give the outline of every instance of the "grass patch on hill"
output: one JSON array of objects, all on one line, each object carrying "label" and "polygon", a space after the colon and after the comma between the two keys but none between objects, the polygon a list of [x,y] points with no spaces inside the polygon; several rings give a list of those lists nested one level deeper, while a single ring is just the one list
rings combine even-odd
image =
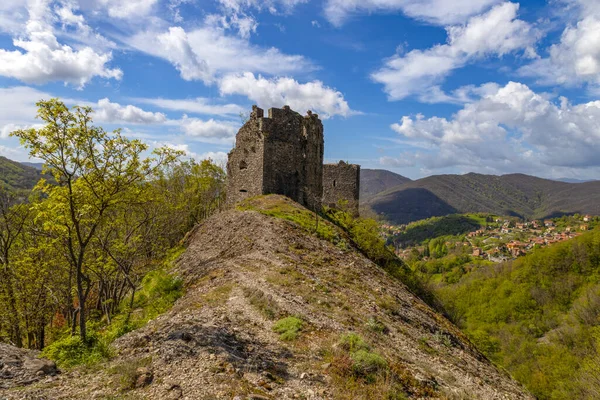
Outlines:
[{"label": "grass patch on hill", "polygon": [[331,242],[337,244],[344,240],[337,229],[320,216],[300,206],[296,203],[286,198],[275,196],[265,195],[267,196],[259,196],[248,199],[240,203],[236,208],[241,211],[250,210],[257,211],[264,215],[286,220],[291,222],[308,232],[314,234],[320,238]]},{"label": "grass patch on hill", "polygon": [[299,335],[304,325],[304,321],[298,317],[290,316],[279,320],[275,323],[273,327],[273,331],[280,334],[280,339],[286,341],[291,341],[296,339]]},{"label": "grass patch on hill", "polygon": [[125,300],[120,307],[120,312],[113,317],[109,324],[105,320],[93,321],[88,322],[89,339],[87,343],[83,343],[79,336],[71,336],[68,332],[60,339],[47,346],[42,352],[42,356],[54,360],[60,367],[68,368],[80,365],[90,366],[111,357],[110,345],[113,341],[127,333],[144,326],[151,320],[169,310],[176,300],[183,295],[183,282],[179,277],[173,276],[169,272],[174,262],[183,251],[182,247],[171,251],[159,269],[147,273],[141,283],[141,287],[135,294],[132,308],[129,299]]}]

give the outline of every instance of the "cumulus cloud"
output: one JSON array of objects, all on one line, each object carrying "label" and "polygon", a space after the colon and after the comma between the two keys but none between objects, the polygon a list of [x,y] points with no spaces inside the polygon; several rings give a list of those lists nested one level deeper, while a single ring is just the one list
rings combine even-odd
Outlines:
[{"label": "cumulus cloud", "polygon": [[562,33],[559,43],[550,46],[547,57],[541,58],[520,69],[520,73],[525,76],[538,77],[538,83],[550,85],[554,84],[571,86],[586,83],[596,86],[600,86],[600,4],[595,0],[578,0],[570,2],[572,6],[576,6],[579,12],[579,19],[576,24],[567,26]]},{"label": "cumulus cloud", "polygon": [[[52,20],[55,16],[47,0],[38,0],[28,3],[27,11],[29,16],[25,29],[24,37],[17,37],[13,38],[13,45],[19,50],[12,50],[0,49],[0,75],[20,80],[27,83],[39,84],[54,81],[62,81],[73,84],[81,88],[93,78],[97,76],[109,79],[121,79],[122,71],[118,69],[112,69],[107,66],[113,55],[109,52],[98,52],[87,46],[76,49],[68,45],[59,43],[53,29]],[[58,16],[67,23],[76,24],[83,24],[82,19],[77,19],[75,15],[64,12]]]},{"label": "cumulus cloud", "polygon": [[313,65],[302,56],[285,54],[275,48],[264,48],[251,44],[248,40],[234,36],[225,35],[223,30],[208,26],[186,31],[180,27],[172,27],[166,32],[145,31],[124,39],[131,46],[141,51],[169,61],[174,64],[180,72],[182,78],[186,80],[200,80],[211,84],[217,76],[227,73],[248,71],[275,75],[288,73],[309,71],[314,69]]},{"label": "cumulus cloud", "polygon": [[557,104],[547,95],[536,93],[524,84],[512,82],[466,105],[449,119],[440,117],[404,116],[400,122],[392,125],[392,129],[408,141],[425,142],[432,146],[433,151],[419,151],[412,153],[413,161],[429,169],[437,169],[460,166],[479,170],[486,168],[491,171],[502,172],[526,171],[539,172],[546,168],[580,169],[600,166],[598,155],[600,151],[600,100],[572,106],[564,97]]},{"label": "cumulus cloud", "polygon": [[179,123],[183,132],[188,136],[200,141],[204,141],[210,143],[217,143],[228,144],[235,135],[239,126],[233,122],[225,121],[218,121],[213,119],[205,120],[185,116]]},{"label": "cumulus cloud", "polygon": [[95,119],[102,122],[116,123],[141,124],[158,124],[166,122],[167,119],[164,113],[145,111],[138,107],[131,105],[122,106],[118,103],[111,102],[107,97],[98,101],[97,105],[94,109],[95,113]]},{"label": "cumulus cloud", "polygon": [[356,113],[349,106],[342,93],[326,86],[321,81],[314,81],[306,83],[300,83],[292,78],[282,77],[268,79],[248,72],[243,74],[226,76],[219,83],[220,90],[223,95],[239,94],[244,95],[264,108],[277,107],[288,105],[296,110],[312,110],[319,113],[325,118],[337,115],[348,116]]},{"label": "cumulus cloud", "polygon": [[381,12],[401,12],[409,17],[425,21],[430,23],[443,25],[461,23],[471,16],[479,13],[485,10],[491,6],[500,2],[502,0],[457,0],[453,1],[443,0],[327,0],[324,9],[326,18],[334,25],[339,26],[343,24],[351,15]]},{"label": "cumulus cloud", "polygon": [[52,96],[47,93],[29,87],[19,86],[21,87],[0,88],[0,138],[6,139],[12,131],[20,129],[28,129],[33,127],[38,128],[42,126],[35,119],[37,111],[36,102],[43,99],[49,100]]},{"label": "cumulus cloud", "polygon": [[517,51],[524,50],[527,55],[534,56],[533,45],[537,39],[537,35],[535,31],[527,22],[517,19],[518,4],[512,3],[504,3],[495,7],[485,14],[473,17],[464,25],[451,26],[446,29],[448,38],[446,44],[435,46],[426,50],[414,50],[402,55],[395,55],[387,60],[382,68],[371,75],[373,81],[384,84],[384,88],[391,100],[398,100],[416,94],[425,99],[441,99],[440,93],[431,93],[440,90],[437,86],[454,70],[462,67],[474,60],[489,56],[500,56]]},{"label": "cumulus cloud", "polygon": [[183,112],[208,115],[236,115],[236,116],[245,111],[245,108],[236,104],[213,104],[210,98],[201,98],[189,99],[175,99],[153,98],[135,98],[134,100],[139,103],[150,104],[165,110],[181,111]]}]

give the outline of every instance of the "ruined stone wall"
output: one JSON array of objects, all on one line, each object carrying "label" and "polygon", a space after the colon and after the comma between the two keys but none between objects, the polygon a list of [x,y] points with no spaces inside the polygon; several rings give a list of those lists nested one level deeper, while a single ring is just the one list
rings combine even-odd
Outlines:
[{"label": "ruined stone wall", "polygon": [[323,167],[324,145],[324,137],[323,126],[317,114],[309,112],[304,118],[303,135],[306,141],[304,154],[305,158],[306,173],[305,182],[306,190],[304,203],[311,209],[320,209],[323,190]]},{"label": "ruined stone wall", "polygon": [[359,210],[360,172],[360,165],[350,164],[341,161],[337,164],[325,164],[323,167],[323,205],[331,207],[337,207],[340,201],[347,201],[347,210],[358,216]]},{"label": "ruined stone wall", "polygon": [[265,137],[264,194],[272,193],[284,195],[302,204],[302,187],[305,177],[302,155],[303,142],[302,135],[302,116],[288,108],[284,109],[271,108],[268,112],[270,117],[264,121],[263,130]]},{"label": "ruined stone wall", "polygon": [[227,204],[233,204],[247,197],[263,194],[280,194],[286,196],[314,210],[319,206],[322,193],[323,137],[323,126],[317,115],[310,113],[305,117],[286,107],[281,109],[273,108],[268,110],[268,118],[264,118],[263,110],[255,106],[249,120],[240,130],[237,135],[235,148],[230,152],[227,167],[228,179]]},{"label": "ruined stone wall", "polygon": [[264,146],[264,136],[262,132],[263,116],[263,111],[255,105],[249,119],[239,131],[236,137],[236,142],[235,147],[229,152],[227,167],[227,203],[231,205],[236,203],[246,198],[258,195],[263,194]]},{"label": "ruined stone wall", "polygon": [[304,117],[286,106],[282,109],[273,108],[269,110],[269,118],[264,120],[263,129],[265,137],[264,180],[263,187],[264,193],[272,193],[285,195],[313,210],[319,206],[322,190],[323,134],[323,128],[318,116],[311,113]]}]

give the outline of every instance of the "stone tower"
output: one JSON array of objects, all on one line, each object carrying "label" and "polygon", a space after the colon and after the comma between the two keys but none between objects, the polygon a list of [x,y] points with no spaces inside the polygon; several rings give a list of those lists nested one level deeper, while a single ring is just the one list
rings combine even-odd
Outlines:
[{"label": "stone tower", "polygon": [[324,149],[323,126],[317,114],[309,112],[305,117],[285,106],[281,109],[274,108],[268,109],[268,117],[264,117],[264,111],[254,105],[249,119],[237,134],[235,147],[229,154],[227,166],[228,183],[227,194],[227,204],[233,204],[248,197],[264,194],[279,194],[284,195],[311,209],[316,209],[320,206],[323,189],[323,153]]},{"label": "stone tower", "polygon": [[350,164],[341,161],[337,164],[325,164],[323,168],[323,195],[322,200],[324,205],[331,207],[337,207],[340,201],[347,201],[347,210],[356,215],[360,214],[359,213],[360,171],[360,165]]}]

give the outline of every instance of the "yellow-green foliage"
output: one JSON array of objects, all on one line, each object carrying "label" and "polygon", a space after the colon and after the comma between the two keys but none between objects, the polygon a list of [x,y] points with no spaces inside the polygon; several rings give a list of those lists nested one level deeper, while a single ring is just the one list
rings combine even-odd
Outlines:
[{"label": "yellow-green foliage", "polygon": [[56,361],[59,366],[68,368],[78,365],[92,365],[109,357],[110,353],[106,344],[96,332],[91,331],[88,336],[88,343],[84,345],[79,336],[69,336],[57,341],[46,347],[42,353],[42,356]]},{"label": "yellow-green foliage", "polygon": [[346,212],[334,209],[326,209],[325,212],[328,219],[335,224],[346,231],[354,244],[365,256],[384,269],[390,274],[401,281],[406,285],[416,294],[429,304],[437,308],[439,307],[430,291],[426,289],[417,276],[403,261],[399,259],[391,249],[387,247],[380,235],[379,225],[375,220],[362,218],[356,218]]},{"label": "yellow-green foliage", "polygon": [[292,316],[290,316],[279,320],[275,323],[273,327],[273,331],[280,334],[280,339],[287,341],[295,340],[298,336],[303,327],[304,323],[302,319]]},{"label": "yellow-green foliage", "polygon": [[353,361],[353,367],[354,373],[360,376],[366,376],[386,370],[388,366],[387,361],[383,357],[376,353],[375,353],[362,349],[355,352],[351,353],[351,358]]},{"label": "yellow-green foliage", "polygon": [[[371,351],[369,345],[362,337],[355,333],[349,333],[341,336],[339,345],[349,356],[351,371],[355,377],[364,379],[368,382],[373,382],[378,374],[387,371],[388,367],[387,361],[379,354]],[[343,360],[345,355],[337,358]]]},{"label": "yellow-green foliage", "polygon": [[569,241],[537,250],[526,256],[511,262],[490,266],[483,266],[466,274],[456,283],[439,287],[437,294],[455,320],[479,348],[496,363],[504,367],[517,379],[523,383],[540,399],[552,399],[599,398],[600,388],[600,379],[593,378],[598,371],[598,360],[600,356],[600,231],[596,230]]},{"label": "yellow-green foliage", "polygon": [[[41,355],[57,362],[60,367],[72,367],[78,365],[90,365],[110,357],[109,345],[117,338],[131,331],[144,326],[147,322],[168,310],[178,298],[182,296],[183,290],[182,280],[161,269],[147,273],[142,282],[142,288],[135,294],[133,310],[129,308],[129,300],[124,301],[120,312],[114,316],[110,324],[106,325],[101,322],[88,322],[88,344],[83,344],[79,336],[71,336],[66,333],[64,337],[54,342],[45,348]],[[171,254],[177,254],[180,250],[176,250]]]}]

